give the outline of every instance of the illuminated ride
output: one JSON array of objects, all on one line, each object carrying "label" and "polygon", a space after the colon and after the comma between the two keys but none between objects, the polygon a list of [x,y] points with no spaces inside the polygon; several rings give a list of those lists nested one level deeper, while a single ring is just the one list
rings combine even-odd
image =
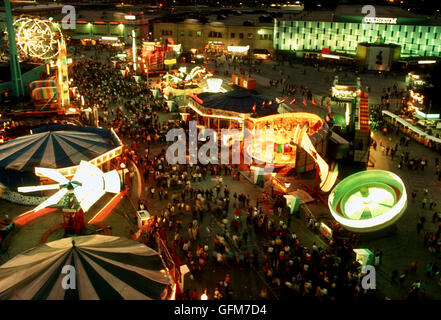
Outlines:
[{"label": "illuminated ride", "polygon": [[187,71],[186,67],[181,68],[172,74],[167,73],[167,74],[163,76],[164,81],[171,82],[172,86],[180,87],[197,86],[200,80],[205,79],[214,75],[204,67],[199,67],[195,67],[188,72]]},{"label": "illuminated ride", "polygon": [[106,192],[118,194],[120,192],[121,184],[118,172],[113,170],[104,174],[100,169],[86,161],[81,161],[72,179],[70,181],[56,170],[44,168],[36,168],[36,174],[58,182],[58,184],[24,187],[19,187],[17,192],[26,193],[40,191],[55,190],[59,190],[44,201],[32,211],[36,213],[40,210],[50,206],[61,205],[63,212],[63,226],[68,233],[72,233],[81,234],[84,230],[85,226],[84,219],[84,213],[88,211]]},{"label": "illuminated ride", "polygon": [[324,192],[329,192],[332,188],[337,180],[338,174],[338,166],[335,162],[331,166],[332,170],[330,170],[330,167],[324,159],[320,155],[316,150],[309,137],[307,133],[308,129],[308,123],[305,123],[303,126],[297,125],[291,145],[298,146],[307,152],[314,160],[317,166],[318,173],[320,177],[320,189]]},{"label": "illuminated ride", "polygon": [[395,174],[391,172],[382,170],[370,170],[356,173],[342,180],[333,190],[330,194],[328,200],[328,206],[335,220],[348,230],[361,233],[376,231],[383,229],[392,225],[403,215],[407,206],[407,196],[405,187],[403,181]]},{"label": "illuminated ride", "polygon": [[[338,166],[334,164],[329,165],[320,155],[317,149],[321,145],[326,138],[328,131],[326,126],[318,115],[298,112],[298,113],[276,114],[256,119],[252,119],[254,122],[253,135],[254,133],[254,142],[247,147],[247,152],[253,159],[268,163],[273,163],[274,167],[285,168],[292,168],[298,166],[297,160],[300,152],[304,151],[312,157],[312,166],[308,165],[308,170],[312,170],[315,165],[320,181],[320,189],[324,192],[329,192],[334,185],[338,176]],[[274,144],[274,148],[277,152],[267,152],[267,144]],[[306,168],[306,159],[302,165]],[[312,192],[317,194],[318,189]],[[255,135],[258,131],[260,136]],[[316,142],[316,146],[312,143]]]},{"label": "illuminated ride", "polygon": [[58,41],[62,36],[61,30],[59,25],[48,20],[42,20],[37,18],[27,17],[18,18],[14,23],[14,27],[16,32],[16,42],[20,50],[20,55],[25,58],[36,58],[44,60],[55,58],[58,54],[59,50]]},{"label": "illuminated ride", "polygon": [[36,175],[44,176],[59,183],[39,186],[21,187],[18,188],[18,192],[24,193],[49,190],[59,190],[33,210],[36,211],[57,204],[66,196],[69,198],[75,197],[75,200],[84,212],[87,212],[93,204],[99,200],[106,192],[115,193],[119,193],[121,185],[118,172],[115,170],[105,173],[95,166],[86,161],[81,161],[71,181],[61,174],[56,169],[36,168]]}]

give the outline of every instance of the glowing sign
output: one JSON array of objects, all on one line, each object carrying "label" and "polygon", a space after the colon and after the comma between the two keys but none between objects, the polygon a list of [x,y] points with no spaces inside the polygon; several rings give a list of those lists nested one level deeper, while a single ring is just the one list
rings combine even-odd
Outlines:
[{"label": "glowing sign", "polygon": [[355,88],[349,87],[340,89],[340,88],[334,86],[332,89],[332,97],[334,97],[340,99],[352,99],[356,97],[357,96],[357,92]]},{"label": "glowing sign", "polygon": [[124,19],[129,20],[136,20],[136,16],[134,15],[126,15],[125,14]]},{"label": "glowing sign", "polygon": [[233,52],[243,53],[249,50],[249,45],[245,46],[229,46],[227,47],[228,51]]},{"label": "glowing sign", "polygon": [[366,23],[381,24],[397,24],[397,18],[393,18],[377,17],[365,17],[364,20]]}]

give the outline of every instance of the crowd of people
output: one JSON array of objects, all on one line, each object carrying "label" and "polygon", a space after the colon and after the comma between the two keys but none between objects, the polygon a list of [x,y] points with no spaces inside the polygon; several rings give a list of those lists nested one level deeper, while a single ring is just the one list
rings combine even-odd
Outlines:
[{"label": "crowd of people", "polygon": [[[74,83],[89,104],[98,106],[104,123],[115,130],[125,142],[126,148],[121,161],[126,162],[130,159],[136,164],[143,178],[143,192],[137,209],[148,208],[159,201],[164,209],[154,213],[154,226],[145,232],[145,243],[155,248],[155,234],[159,229],[167,235],[171,250],[183,264],[188,264],[192,278],[212,282],[213,291],[193,289],[183,293],[181,299],[198,299],[203,292],[213,299],[231,299],[234,295],[232,288],[235,280],[229,270],[240,268],[263,276],[266,285],[262,285],[261,298],[274,298],[279,292],[280,298],[300,296],[328,300],[349,298],[358,299],[368,296],[361,286],[361,266],[353,261],[351,243],[343,240],[330,241],[329,248],[321,248],[315,244],[307,249],[290,229],[289,217],[280,201],[271,200],[264,203],[260,199],[252,200],[249,195],[230,192],[227,184],[223,181],[225,177],[236,176],[237,171],[231,166],[170,165],[166,158],[164,144],[167,126],[159,122],[159,114],[166,109],[164,100],[154,98],[143,81],[137,82],[134,77],[124,75],[110,63],[87,60],[78,62],[73,73]],[[207,279],[206,275],[214,267],[225,271],[225,279]],[[384,147],[386,153],[394,157],[397,150],[397,146]],[[168,127],[182,127],[183,123],[174,120]],[[158,153],[151,153],[150,149],[159,145],[162,150]],[[294,86],[285,86],[289,93],[298,89]],[[208,240],[202,240],[201,233],[209,233]],[[214,187],[206,187],[208,180],[214,181]],[[208,220],[209,227],[205,230],[200,227]],[[308,94],[308,90],[304,87],[299,89]]]}]

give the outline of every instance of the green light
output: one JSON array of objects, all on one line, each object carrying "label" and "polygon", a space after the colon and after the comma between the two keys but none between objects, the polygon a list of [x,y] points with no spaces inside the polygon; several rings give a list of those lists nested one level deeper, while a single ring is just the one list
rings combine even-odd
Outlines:
[{"label": "green light", "polygon": [[440,118],[440,114],[427,114],[422,112],[418,110],[416,112],[417,116],[423,119],[435,120]]}]

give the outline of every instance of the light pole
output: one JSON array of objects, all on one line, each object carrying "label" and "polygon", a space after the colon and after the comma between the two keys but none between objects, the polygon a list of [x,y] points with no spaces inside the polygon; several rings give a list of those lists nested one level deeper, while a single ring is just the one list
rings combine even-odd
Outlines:
[{"label": "light pole", "polygon": [[125,171],[126,165],[123,163],[122,162],[120,166],[122,170],[122,185],[124,189],[125,186]]}]

